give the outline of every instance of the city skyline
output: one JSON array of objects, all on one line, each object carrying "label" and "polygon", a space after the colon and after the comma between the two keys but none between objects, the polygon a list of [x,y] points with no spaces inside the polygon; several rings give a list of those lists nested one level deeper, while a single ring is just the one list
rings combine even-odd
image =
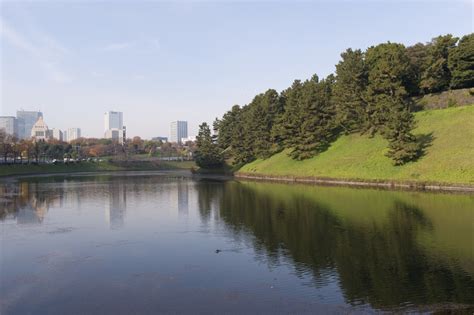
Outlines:
[{"label": "city skyline", "polygon": [[[293,80],[310,78],[316,72],[320,78],[334,72],[334,65],[339,61],[339,54],[349,47],[365,49],[369,46],[388,41],[412,45],[446,33],[461,36],[472,32],[472,3],[468,1],[414,2],[401,6],[396,1],[372,2],[370,6],[361,6],[360,2],[266,3],[232,3],[212,4],[187,2],[179,3],[70,3],[66,6],[56,2],[12,2],[1,2],[0,25],[2,48],[2,71],[0,116],[12,116],[18,108],[48,112],[48,124],[63,130],[86,121],[82,128],[84,136],[97,138],[103,135],[101,113],[111,109],[127,113],[127,130],[129,135],[139,135],[144,138],[168,134],[169,122],[178,119],[189,120],[190,134],[197,134],[198,125],[204,121],[210,123],[235,104],[244,105],[250,102],[253,96],[270,88],[280,91],[290,86]],[[331,27],[332,32],[327,32],[324,26]],[[95,25],[108,25],[100,29]],[[87,16],[88,24],[83,23]]]},{"label": "city skyline", "polygon": [[[80,138],[96,138],[115,139],[120,140],[124,132],[126,127],[123,122],[123,113],[110,110],[103,114],[104,116],[103,121],[104,131],[102,135],[97,137],[90,137],[84,134],[81,127],[69,127],[64,129],[58,128],[56,126],[49,128],[49,136],[54,139],[68,142]],[[44,118],[44,113],[40,111],[22,110],[16,111],[16,116],[8,116],[0,115],[0,129],[4,129],[7,134],[13,135],[20,139],[30,139],[33,126],[37,123],[39,118]],[[146,138],[140,135],[130,135],[126,133],[126,138],[132,138],[136,136],[147,140],[160,139],[166,141],[172,138],[172,130],[168,129],[166,136],[159,135],[155,135],[149,138]],[[189,136],[188,129],[188,121],[169,121],[171,125],[176,122],[185,123],[185,127],[186,131],[184,136],[179,139],[188,139],[196,137],[194,136]],[[69,134],[73,134],[72,138]]]}]

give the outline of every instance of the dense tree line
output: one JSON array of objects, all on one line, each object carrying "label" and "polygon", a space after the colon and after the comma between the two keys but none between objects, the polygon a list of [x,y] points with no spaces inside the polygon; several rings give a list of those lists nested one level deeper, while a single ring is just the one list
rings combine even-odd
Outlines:
[{"label": "dense tree line", "polygon": [[326,150],[339,135],[354,133],[379,134],[388,140],[389,148],[387,154],[396,166],[417,159],[422,154],[419,142],[412,132],[416,125],[412,111],[411,101],[412,97],[454,89],[474,86],[474,34],[469,34],[459,39],[448,34],[436,37],[426,44],[421,43],[408,47],[401,44],[389,42],[370,47],[366,51],[349,49],[341,54],[341,59],[336,66],[336,73],[320,80],[317,75],[306,81],[295,80],[291,86],[280,93],[272,89],[258,95],[248,104],[244,106],[235,105],[219,119],[214,122],[214,131],[217,136],[205,149],[197,145],[197,151],[205,150],[208,158],[219,159],[223,157],[230,160],[235,164],[244,164],[258,158],[265,158],[283,150],[288,150],[288,154],[294,159],[301,160],[310,158]]},{"label": "dense tree line", "polygon": [[20,140],[15,137],[4,132],[4,130],[0,129],[0,164],[23,163],[37,163],[54,160],[73,159],[112,157],[120,159],[125,159],[131,155],[147,155],[151,157],[176,158],[186,158],[191,157],[195,149],[194,142],[188,142],[184,144],[180,144],[149,140],[144,140],[139,137],[130,138],[122,145],[110,139],[85,138],[81,138],[74,140],[69,143],[52,139],[45,141],[35,141],[31,139]]}]

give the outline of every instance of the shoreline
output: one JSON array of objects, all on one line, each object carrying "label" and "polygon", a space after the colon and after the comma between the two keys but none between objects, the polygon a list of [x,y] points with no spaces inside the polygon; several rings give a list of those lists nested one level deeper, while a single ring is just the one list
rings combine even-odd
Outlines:
[{"label": "shoreline", "polygon": [[185,177],[192,177],[192,173],[187,169],[161,169],[139,170],[135,170],[132,169],[128,170],[108,170],[86,171],[57,172],[45,173],[28,173],[4,176],[0,176],[0,184],[2,183],[14,181],[19,179],[30,178],[39,178],[59,176],[83,176],[106,175],[112,175],[131,174],[136,173],[138,177],[138,175],[147,175],[170,174],[174,174]]},{"label": "shoreline", "polygon": [[197,178],[239,179],[272,182],[295,183],[334,186],[342,186],[358,188],[378,188],[390,190],[434,191],[447,192],[474,193],[474,185],[466,184],[452,184],[446,183],[424,182],[397,181],[383,180],[342,179],[334,178],[309,177],[276,175],[267,175],[241,172],[237,172],[230,174],[226,172],[218,173],[213,172],[211,173],[194,173],[191,169],[185,168],[172,168],[166,167],[144,168],[125,168],[121,167],[116,169],[79,169],[50,171],[28,172],[14,174],[0,175],[0,182],[15,179],[33,177],[64,176],[81,175],[109,174],[130,173],[136,172],[140,173],[153,172],[173,173],[178,172],[184,175]]},{"label": "shoreline", "polygon": [[238,179],[245,179],[261,181],[275,182],[298,183],[314,184],[334,186],[344,186],[364,188],[380,188],[392,190],[400,189],[402,190],[425,191],[458,192],[465,193],[474,193],[474,185],[464,184],[450,184],[444,183],[422,182],[399,181],[379,180],[344,179],[330,178],[307,177],[287,176],[279,176],[238,172],[233,175]]},{"label": "shoreline", "polygon": [[181,171],[183,170],[190,171],[190,167],[184,164],[181,165],[167,162],[168,163],[155,163],[139,161],[129,161],[125,162],[108,162],[96,163],[84,162],[79,164],[61,165],[53,165],[49,164],[39,165],[18,165],[0,166],[0,179],[38,176],[47,175],[60,175],[105,173],[122,172],[145,171],[153,172],[158,171]]}]

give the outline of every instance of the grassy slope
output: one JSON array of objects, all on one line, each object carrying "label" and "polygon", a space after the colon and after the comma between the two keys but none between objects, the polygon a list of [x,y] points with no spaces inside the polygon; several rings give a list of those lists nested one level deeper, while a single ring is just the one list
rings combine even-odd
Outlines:
[{"label": "grassy slope", "polygon": [[265,160],[257,160],[242,167],[239,172],[275,175],[325,177],[347,179],[353,179],[417,181],[474,184],[474,106],[423,111],[416,114],[418,126],[414,134],[427,134],[432,133],[433,140],[431,144],[426,150],[426,154],[417,161],[396,167],[391,164],[391,160],[384,155],[387,150],[387,142],[379,136],[373,138],[357,135],[342,136],[326,151],[311,159],[300,161],[295,161],[288,157],[285,151]]},{"label": "grassy slope", "polygon": [[79,164],[73,164],[65,165],[61,164],[57,165],[0,165],[0,176],[6,176],[26,174],[60,173],[83,172],[117,171],[132,170],[161,170],[184,169],[189,169],[195,166],[194,162],[186,161],[182,162],[164,161],[158,164],[146,162],[122,163],[98,162],[100,163],[83,162]]}]

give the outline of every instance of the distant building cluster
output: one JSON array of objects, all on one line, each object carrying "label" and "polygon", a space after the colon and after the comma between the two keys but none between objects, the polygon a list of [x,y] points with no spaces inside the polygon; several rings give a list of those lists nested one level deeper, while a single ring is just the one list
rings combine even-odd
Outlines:
[{"label": "distant building cluster", "polygon": [[[0,129],[13,136],[21,140],[30,139],[37,141],[48,141],[54,139],[60,141],[69,142],[81,138],[81,128],[70,128],[63,130],[56,128],[49,128],[44,119],[43,113],[39,111],[32,111],[18,110],[16,116],[0,116]],[[127,138],[126,130],[126,126],[124,126],[123,113],[116,111],[107,111],[104,115],[104,138],[113,140],[123,144]],[[170,137],[158,136],[151,139],[155,141],[160,141],[164,143],[169,142],[183,144],[189,141],[195,141],[195,137],[188,136],[188,122],[177,120],[170,123]]]},{"label": "distant building cluster", "polygon": [[67,130],[63,131],[59,129],[55,128],[50,129],[44,120],[43,113],[39,111],[32,111],[18,110],[15,116],[0,116],[0,129],[5,131],[8,134],[21,140],[30,139],[37,141],[47,141],[53,139],[68,142],[77,139],[81,137],[81,128],[70,128]]}]

